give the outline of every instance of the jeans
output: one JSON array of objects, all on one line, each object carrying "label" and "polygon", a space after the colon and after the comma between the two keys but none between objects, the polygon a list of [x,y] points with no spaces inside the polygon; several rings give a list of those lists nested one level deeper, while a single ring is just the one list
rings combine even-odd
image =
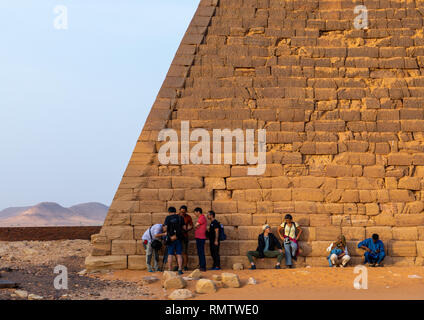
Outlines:
[{"label": "jeans", "polygon": [[297,243],[290,241],[290,243],[284,243],[285,255],[285,261],[287,266],[291,266],[292,264],[292,257],[295,257],[298,247]]},{"label": "jeans", "polygon": [[[281,263],[281,262],[283,258],[283,253],[279,252],[281,251],[275,250],[277,251],[264,251],[264,254],[265,258],[273,258],[277,257],[277,260],[278,264]],[[250,263],[254,263],[254,259],[252,258],[258,258],[260,257],[260,253],[257,251],[249,251],[247,254],[247,256],[249,260]]]},{"label": "jeans", "polygon": [[196,239],[197,252],[199,259],[199,265],[200,269],[206,269],[206,264],[205,249],[205,245],[206,239]]},{"label": "jeans", "polygon": [[218,245],[215,245],[214,242],[211,242],[210,245],[210,250],[213,261],[213,268],[221,268],[220,262],[220,258],[219,251],[220,246],[219,242]]},{"label": "jeans", "polygon": [[146,252],[146,263],[149,271],[153,269],[151,265],[152,257],[154,254],[154,270],[157,271],[158,271],[159,253],[159,251],[152,248],[151,243],[149,241],[147,245],[143,243],[144,248]]},{"label": "jeans", "polygon": [[376,263],[380,264],[383,260],[385,258],[385,254],[384,252],[376,253],[371,253],[367,251],[364,255],[365,257],[365,263]]}]

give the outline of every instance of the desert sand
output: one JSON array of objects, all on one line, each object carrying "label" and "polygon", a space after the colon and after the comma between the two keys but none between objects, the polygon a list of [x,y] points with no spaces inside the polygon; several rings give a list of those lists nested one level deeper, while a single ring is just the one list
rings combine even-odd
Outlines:
[{"label": "desert sand", "polygon": [[[204,278],[212,279],[212,275],[227,272],[237,273],[242,281],[242,287],[237,289],[221,288],[214,294],[197,294],[195,299],[228,300],[317,300],[329,300],[336,299],[340,300],[355,299],[375,300],[380,299],[389,300],[393,299],[412,300],[424,300],[424,267],[398,267],[368,268],[368,289],[356,290],[353,285],[354,280],[357,276],[352,266],[346,268],[303,268],[287,270],[258,270],[252,271],[248,270],[238,271],[227,270],[221,271],[209,271],[203,274]],[[139,282],[145,276],[156,276],[161,279],[161,273],[149,273],[145,271],[132,271],[126,270],[98,276],[108,280],[117,280],[133,282]],[[148,285],[149,291],[161,299],[166,299],[172,290],[167,291],[162,288],[160,281]],[[247,282],[250,277],[254,277],[257,281],[257,285],[248,285]],[[195,291],[195,281],[188,281],[188,289]],[[409,278],[409,276],[417,276],[422,278]]]}]

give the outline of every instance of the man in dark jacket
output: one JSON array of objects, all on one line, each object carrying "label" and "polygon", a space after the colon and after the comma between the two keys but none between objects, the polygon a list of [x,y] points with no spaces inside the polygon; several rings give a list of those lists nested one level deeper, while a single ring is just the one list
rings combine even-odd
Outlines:
[{"label": "man in dark jacket", "polygon": [[263,233],[260,234],[258,238],[258,247],[256,251],[250,251],[246,254],[251,264],[251,270],[255,270],[256,266],[253,258],[259,258],[262,260],[265,258],[273,258],[277,257],[277,263],[274,269],[281,269],[280,265],[283,258],[283,254],[282,247],[279,241],[273,234],[269,225],[263,225]]}]

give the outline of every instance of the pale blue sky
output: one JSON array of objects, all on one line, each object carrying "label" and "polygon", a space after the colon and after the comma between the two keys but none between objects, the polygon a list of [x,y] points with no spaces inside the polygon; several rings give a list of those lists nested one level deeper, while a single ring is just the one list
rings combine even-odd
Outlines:
[{"label": "pale blue sky", "polygon": [[[43,201],[53,201],[68,206],[78,203],[96,201],[109,205],[119,183],[139,134],[180,42],[200,0],[39,0],[1,0],[0,8],[0,210],[7,207],[30,205]],[[53,10],[56,5],[65,5],[68,9],[69,30],[56,30],[53,26],[55,15]]]}]

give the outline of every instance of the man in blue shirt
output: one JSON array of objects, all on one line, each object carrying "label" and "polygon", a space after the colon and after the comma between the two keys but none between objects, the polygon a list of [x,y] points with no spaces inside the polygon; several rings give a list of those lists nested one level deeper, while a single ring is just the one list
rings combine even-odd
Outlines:
[{"label": "man in blue shirt", "polygon": [[364,264],[368,264],[372,267],[377,267],[381,266],[381,263],[385,257],[385,253],[384,244],[380,239],[379,241],[379,236],[378,234],[374,234],[373,233],[372,238],[366,239],[358,244],[358,248],[364,249],[365,251],[365,260]]}]

